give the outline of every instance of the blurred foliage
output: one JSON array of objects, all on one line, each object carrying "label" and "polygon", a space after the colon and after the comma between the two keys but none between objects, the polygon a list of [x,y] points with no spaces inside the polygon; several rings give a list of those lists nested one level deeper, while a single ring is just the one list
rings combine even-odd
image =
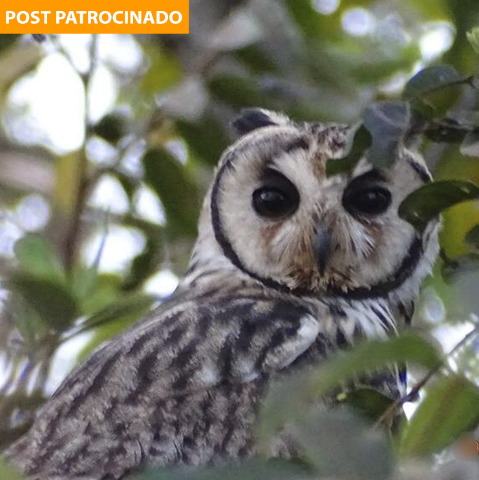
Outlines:
[{"label": "blurred foliage", "polygon": [[[242,478],[288,478],[415,479],[432,478],[431,456],[450,444],[460,432],[476,426],[479,420],[479,366],[476,341],[479,277],[479,166],[478,41],[479,10],[476,0],[281,0],[200,0],[192,2],[190,35],[86,36],[81,37],[0,35],[0,433],[2,449],[27,429],[36,410],[52,392],[52,365],[59,349],[86,334],[88,338],[71,352],[73,363],[138,319],[164,297],[145,287],[160,272],[181,277],[186,270],[201,202],[218,158],[234,137],[228,125],[239,108],[251,106],[282,110],[296,120],[354,122],[348,154],[328,169],[329,176],[350,170],[364,154],[379,167],[388,168],[404,136],[424,137],[420,147],[437,181],[415,192],[401,206],[401,215],[421,231],[428,220],[443,211],[442,253],[433,277],[428,280],[414,322],[421,334],[414,333],[384,342],[367,342],[351,352],[333,357],[319,369],[274,389],[266,402],[258,435],[265,442],[276,431],[293,422],[292,436],[304,449],[304,457],[296,462],[255,461],[226,469],[228,476]],[[19,99],[18,88],[24,96],[48,65],[60,61],[80,94],[69,100],[77,107],[82,139],[75,148],[54,140],[36,122],[33,99]],[[411,391],[426,396],[408,423],[401,419],[392,439],[383,436],[382,427],[395,422],[409,396],[394,404],[367,389],[350,392],[337,400],[341,407],[335,414],[319,414],[309,407],[320,396],[357,377],[396,362],[410,364],[416,382]],[[142,479],[225,477],[225,469],[149,471]],[[444,329],[476,329],[451,352],[432,340]],[[133,237],[136,246],[121,265],[106,269],[103,260],[111,249],[122,257],[121,234]],[[477,478],[477,473],[456,468],[450,477],[443,468],[433,478]],[[115,193],[106,204],[94,199],[106,189],[106,181],[115,184]],[[111,89],[115,100],[100,115],[93,113]],[[65,79],[60,74],[49,79],[61,92]],[[100,95],[94,91],[99,78],[110,78]],[[15,476],[0,465],[0,478],[16,480]],[[148,196],[151,210],[146,213],[141,200]],[[130,56],[139,58],[136,63],[124,63]]]}]

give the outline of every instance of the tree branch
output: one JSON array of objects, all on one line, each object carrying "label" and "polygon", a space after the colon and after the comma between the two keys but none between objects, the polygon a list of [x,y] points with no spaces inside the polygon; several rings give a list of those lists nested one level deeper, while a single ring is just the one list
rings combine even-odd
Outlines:
[{"label": "tree branch", "polygon": [[381,425],[389,425],[392,420],[398,411],[404,404],[417,396],[422,388],[428,383],[430,379],[438,373],[446,364],[449,359],[454,355],[479,333],[479,325],[476,325],[476,327],[464,337],[461,341],[457,343],[438,366],[432,369],[412,387],[411,391],[398,399],[388,407],[376,422],[373,428],[377,428]]},{"label": "tree branch", "polygon": [[85,139],[79,154],[77,193],[73,209],[71,221],[65,237],[63,250],[64,254],[64,264],[67,272],[71,272],[76,260],[77,247],[81,230],[81,219],[91,185],[90,179],[88,175],[88,158],[86,148],[88,140],[91,134],[91,126],[89,116],[89,89],[92,76],[96,67],[98,36],[93,34],[90,49],[90,65],[87,73],[81,76],[84,87],[84,111]]}]

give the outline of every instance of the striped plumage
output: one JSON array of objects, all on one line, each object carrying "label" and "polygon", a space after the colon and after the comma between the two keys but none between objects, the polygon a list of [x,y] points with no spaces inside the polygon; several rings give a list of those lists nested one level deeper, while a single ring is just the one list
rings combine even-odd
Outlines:
[{"label": "striped plumage", "polygon": [[[258,110],[246,111],[235,126],[245,135],[225,153],[205,203],[196,244],[188,273],[173,296],[143,320],[98,350],[70,375],[48,403],[41,410],[32,429],[6,452],[7,459],[33,480],[117,480],[152,464],[163,465],[183,464],[200,465],[254,454],[254,430],[258,409],[271,380],[316,363],[335,350],[352,345],[357,339],[389,336],[409,322],[421,282],[428,273],[437,253],[437,221],[433,222],[421,237],[397,215],[397,207],[403,198],[430,177],[419,155],[402,147],[391,171],[379,172],[362,160],[352,173],[326,178],[325,163],[343,155],[348,128],[336,125],[294,124],[282,115]],[[345,209],[347,192],[354,197],[364,181],[370,189],[379,184],[384,199],[389,191],[392,199],[384,212],[364,217],[354,210],[359,202]],[[294,203],[285,214],[266,219],[255,201],[278,201],[277,190],[284,193],[282,199]],[[380,392],[396,398],[402,386],[398,374],[369,379]],[[289,455],[291,451],[287,443],[275,442],[271,455]],[[269,181],[275,185],[265,192],[261,190]]]}]

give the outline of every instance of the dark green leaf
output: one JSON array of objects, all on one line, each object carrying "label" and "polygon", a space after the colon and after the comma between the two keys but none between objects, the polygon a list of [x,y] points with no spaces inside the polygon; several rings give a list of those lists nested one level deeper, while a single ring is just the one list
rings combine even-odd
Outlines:
[{"label": "dark green leaf", "polygon": [[418,97],[442,88],[457,84],[461,79],[457,71],[451,65],[439,65],[426,68],[419,72],[408,81],[403,92],[403,98],[406,100],[413,100]]},{"label": "dark green leaf", "polygon": [[94,133],[108,142],[114,145],[116,145],[121,138],[125,135],[127,128],[127,122],[125,117],[117,113],[112,113],[104,116],[97,124],[93,126],[93,133]]},{"label": "dark green leaf", "polygon": [[62,331],[68,328],[79,313],[76,300],[63,284],[45,278],[41,278],[22,272],[16,272],[9,280],[9,285],[16,293],[20,294],[24,302],[32,308],[40,317],[45,324],[58,331]]},{"label": "dark green leaf", "polygon": [[409,127],[410,119],[410,110],[409,105],[405,102],[378,102],[367,108],[363,115],[363,122],[372,137],[372,145],[368,151],[367,158],[371,163],[380,168],[388,168],[394,163],[397,157],[397,149]]},{"label": "dark green leaf", "polygon": [[466,234],[465,239],[465,243],[475,248],[479,249],[479,225],[476,225]]},{"label": "dark green leaf", "polygon": [[138,186],[138,180],[133,178],[129,175],[116,171],[115,176],[120,183],[124,191],[127,196],[130,203],[130,205],[132,201]]},{"label": "dark green leaf", "polygon": [[117,320],[126,316],[134,315],[138,312],[143,312],[148,310],[151,306],[154,300],[152,297],[145,295],[134,295],[119,299],[112,304],[102,309],[98,312],[88,318],[79,325],[79,330],[83,332]]},{"label": "dark green leaf", "polygon": [[101,242],[92,265],[86,268],[82,266],[76,269],[74,277],[73,290],[78,299],[83,300],[89,299],[96,289],[99,275],[98,272],[101,259],[105,247],[108,234],[108,219],[106,219],[104,230],[102,237]]},{"label": "dark green leaf", "polygon": [[311,374],[310,392],[317,396],[323,395],[341,383],[352,379],[362,373],[384,367],[391,364],[408,362],[431,369],[441,364],[443,355],[426,339],[413,333],[408,333],[398,337],[391,338],[387,340],[373,340],[364,342],[345,354],[341,353],[324,362],[320,375]]},{"label": "dark green leaf", "polygon": [[220,156],[230,143],[224,128],[216,119],[207,115],[202,117],[200,121],[196,122],[177,121],[176,126],[180,134],[186,141],[194,156],[203,162],[208,165],[216,165]]},{"label": "dark green leaf", "polygon": [[419,232],[423,231],[427,225],[429,221],[437,217],[442,211],[459,203],[479,198],[479,187],[470,182],[457,180],[459,181],[439,181],[431,183],[421,187],[410,194],[401,204],[398,211],[400,217],[412,224]]},{"label": "dark green leaf", "polygon": [[202,468],[165,468],[149,471],[134,477],[134,480],[244,480],[263,480],[267,479],[282,480],[298,480],[312,476],[312,472],[303,465],[297,462],[286,461],[274,459],[265,461],[257,460],[250,460],[240,464],[226,465],[216,467]]},{"label": "dark green leaf", "polygon": [[438,122],[431,122],[425,130],[425,135],[432,141],[440,143],[450,143],[454,144],[463,142],[465,138],[470,131],[470,127],[467,126],[452,118],[445,118]]},{"label": "dark green leaf", "polygon": [[17,39],[21,35],[17,34],[0,34],[0,53],[15,43]]},{"label": "dark green leaf", "polygon": [[391,473],[393,462],[393,456],[386,439],[379,431],[373,431],[367,424],[343,410],[334,410],[326,412],[315,412],[308,415],[305,419],[294,426],[293,431],[293,437],[299,444],[305,452],[309,462],[317,467],[320,473],[326,477],[344,480],[386,480]]},{"label": "dark green leaf", "polygon": [[69,332],[67,339],[71,338],[83,332],[88,331],[93,334],[89,341],[80,351],[76,357],[79,362],[86,360],[94,349],[116,336],[126,329],[130,327],[143,318],[150,312],[154,299],[150,296],[139,294],[133,294],[121,299],[116,298],[113,303],[103,309],[87,319],[86,321],[78,325],[76,329]]},{"label": "dark green leaf", "polygon": [[273,62],[268,54],[262,51],[258,45],[249,45],[234,52],[234,56],[251,69],[251,71],[258,74],[273,73],[278,71],[278,67]]},{"label": "dark green leaf", "polygon": [[479,389],[464,377],[459,375],[455,375],[441,380],[429,390],[426,397],[421,403],[403,432],[400,444],[400,451],[403,456],[421,456],[436,452],[452,443],[462,432],[474,429],[479,421]]},{"label": "dark green leaf", "polygon": [[387,409],[395,401],[372,388],[361,388],[363,389],[354,390],[346,393],[338,399],[341,403],[346,405],[362,415],[365,418],[375,423]]},{"label": "dark green leaf", "polygon": [[148,277],[157,271],[161,259],[162,249],[162,244],[158,237],[153,235],[148,237],[144,250],[133,259],[132,263],[127,276],[124,281],[122,289],[127,291],[136,289],[146,281]]},{"label": "dark green leaf", "polygon": [[404,99],[411,101],[413,109],[421,114],[425,118],[432,118],[441,116],[455,105],[462,91],[463,85],[472,85],[472,78],[462,78],[453,67],[447,65],[443,66],[436,66],[427,68],[421,71],[409,81],[403,94]]},{"label": "dark green leaf", "polygon": [[266,400],[264,409],[260,418],[259,439],[262,446],[287,422],[303,417],[308,410],[308,405],[339,386],[354,379],[364,373],[386,367],[392,364],[409,362],[433,369],[442,363],[442,355],[434,346],[422,337],[409,333],[383,341],[366,341],[350,351],[338,353],[326,361],[319,367],[311,371],[278,384],[270,392]]},{"label": "dark green leaf", "polygon": [[347,154],[343,158],[337,159],[330,159],[326,165],[326,172],[327,176],[330,176],[351,171],[357,163],[364,155],[366,150],[371,146],[372,140],[371,135],[364,125],[360,125],[358,129],[351,131],[354,135],[350,141],[350,145]]},{"label": "dark green leaf", "polygon": [[18,330],[25,344],[34,348],[38,347],[37,340],[45,337],[45,335],[51,333],[50,325],[45,323],[38,313],[33,309],[29,303],[25,302],[21,293],[14,291],[11,297],[12,307],[18,317],[15,322],[15,326]]},{"label": "dark green leaf", "polygon": [[208,87],[212,95],[219,100],[235,108],[254,107],[263,107],[267,108],[270,106],[268,100],[261,91],[254,78],[247,78],[230,75],[223,75],[215,78],[209,82]]},{"label": "dark green leaf", "polygon": [[[98,272],[94,283],[94,287],[89,294],[81,297],[82,305],[82,313],[87,317],[93,315],[114,303],[118,299],[123,298],[122,290],[123,276],[111,273],[109,274]],[[76,284],[78,282],[80,286],[86,280],[88,284],[88,278],[90,275],[89,268],[85,268],[81,270],[75,271],[74,288],[77,288]]]},{"label": "dark green leaf", "polygon": [[168,220],[168,227],[174,235],[188,235],[192,236],[196,234],[196,226],[200,204],[195,184],[189,177],[183,165],[170,154],[164,150],[160,149],[151,149],[144,156],[142,160],[145,172],[145,181],[155,192],[161,200]]},{"label": "dark green leaf", "polygon": [[37,235],[27,234],[16,242],[14,249],[16,257],[22,270],[39,277],[48,278],[59,281],[65,280],[64,271],[61,262],[51,244],[44,238]]}]

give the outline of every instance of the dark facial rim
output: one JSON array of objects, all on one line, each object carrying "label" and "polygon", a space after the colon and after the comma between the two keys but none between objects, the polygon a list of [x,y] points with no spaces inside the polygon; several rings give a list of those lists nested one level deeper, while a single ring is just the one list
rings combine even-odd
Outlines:
[{"label": "dark facial rim", "polygon": [[[235,158],[234,152],[229,152],[217,175],[212,189],[211,200],[211,212],[213,229],[215,237],[222,249],[226,257],[238,268],[249,276],[270,288],[300,296],[317,296],[317,292],[304,288],[299,288],[291,289],[286,285],[267,277],[263,277],[251,271],[244,266],[228,240],[224,233],[218,205],[218,200],[220,192],[220,185],[222,177],[226,170],[230,168]],[[345,292],[339,288],[333,287],[328,289],[323,293],[328,296],[335,296],[350,299],[358,300],[381,297],[387,296],[390,292],[402,285],[412,274],[419,262],[423,254],[423,243],[421,237],[416,236],[409,247],[408,253],[404,258],[401,264],[388,280],[383,281],[369,287],[359,287],[351,289]]]}]

